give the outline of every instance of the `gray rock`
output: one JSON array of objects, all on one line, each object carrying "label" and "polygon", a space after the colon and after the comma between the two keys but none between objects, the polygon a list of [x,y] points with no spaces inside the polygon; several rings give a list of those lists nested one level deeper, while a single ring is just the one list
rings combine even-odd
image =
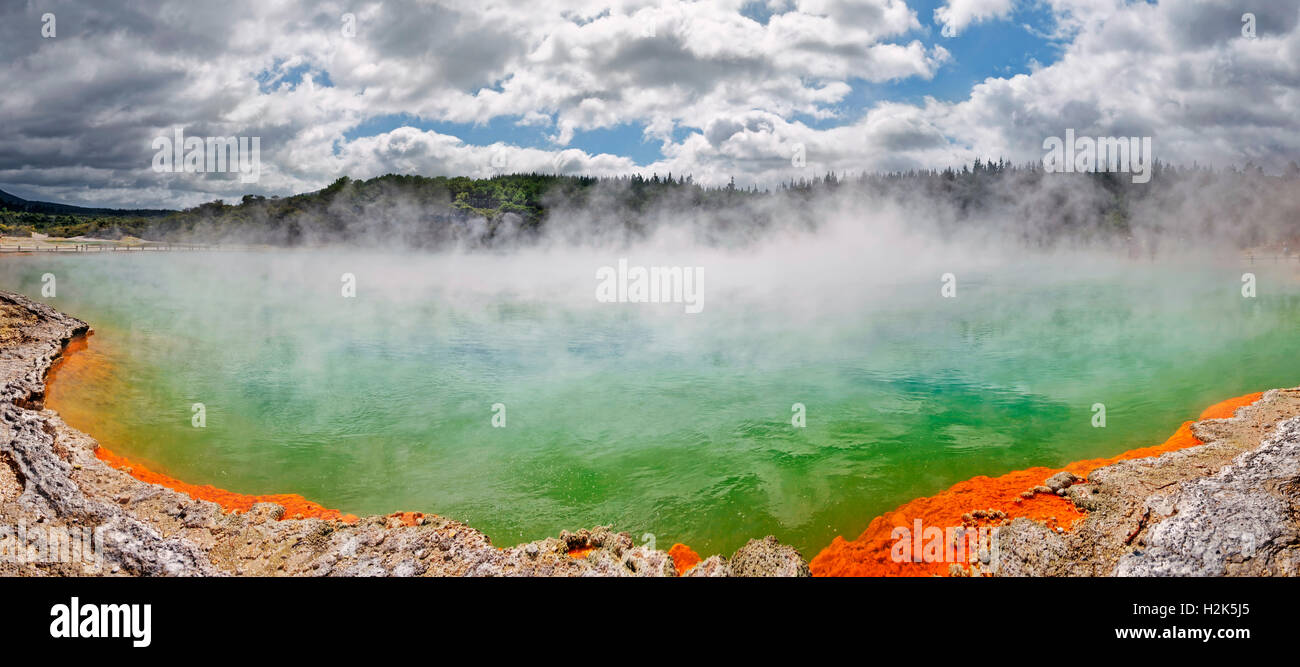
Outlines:
[{"label": "gray rock", "polygon": [[1048,487],[1054,494],[1061,490],[1066,488],[1081,480],[1079,477],[1067,471],[1063,471],[1049,478],[1044,482],[1044,486]]},{"label": "gray rock", "polygon": [[1172,502],[1172,513],[1148,532],[1145,550],[1121,557],[1116,572],[1120,576],[1220,576],[1228,574],[1300,575],[1300,530],[1293,518],[1300,515],[1300,416],[1283,422],[1259,448],[1243,453],[1214,475],[1182,484],[1168,499],[1153,499],[1147,504],[1153,508]]},{"label": "gray rock", "polygon": [[714,555],[703,560],[685,574],[684,577],[729,577],[734,576],[731,566],[724,557]]},{"label": "gray rock", "polygon": [[783,545],[773,536],[769,535],[760,540],[752,539],[735,553],[730,562],[732,571],[736,576],[749,577],[806,577],[811,576],[808,565],[801,555],[794,547]]}]

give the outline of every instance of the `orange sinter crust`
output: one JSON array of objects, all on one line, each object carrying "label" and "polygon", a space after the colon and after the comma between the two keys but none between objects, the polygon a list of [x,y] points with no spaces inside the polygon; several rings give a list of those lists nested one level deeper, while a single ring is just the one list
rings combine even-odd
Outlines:
[{"label": "orange sinter crust", "polygon": [[[188,495],[196,499],[214,502],[228,512],[247,512],[255,503],[264,502],[277,504],[284,507],[283,519],[306,518],[335,519],[350,523],[357,521],[356,516],[324,507],[297,494],[283,494],[251,495],[232,492],[209,485],[193,485],[153,471],[138,463],[118,455],[101,445],[95,452],[96,457],[117,469],[121,470],[142,481],[157,484]],[[79,364],[102,364],[103,362],[84,354],[73,357],[72,353],[88,349],[88,335],[76,338],[68,343],[61,356],[52,366],[46,378],[47,394],[57,372],[66,366],[73,367]],[[399,517],[405,525],[413,525],[421,515],[417,513],[399,513]],[[76,372],[104,372],[103,368],[76,368]]]},{"label": "orange sinter crust", "polygon": [[255,495],[236,493],[208,485],[193,485],[153,471],[139,464],[117,455],[102,446],[95,451],[96,457],[115,468],[126,472],[138,480],[163,486],[201,500],[213,501],[228,512],[247,512],[256,503],[273,503],[285,507],[282,519],[307,518],[336,519],[351,523],[357,520],[356,516],[342,513],[337,510],[326,508],[297,494],[277,494]]},{"label": "orange sinter crust", "polygon": [[680,543],[676,543],[669,549],[668,553],[674,562],[674,566],[679,576],[683,575],[700,563],[702,559],[695,551],[685,544]]},{"label": "orange sinter crust", "polygon": [[[1020,495],[1062,470],[1084,477],[1095,469],[1123,460],[1148,457],[1201,444],[1191,433],[1189,420],[1161,445],[1131,450],[1114,457],[1079,461],[1058,469],[1039,467],[1008,473],[996,478],[980,476],[959,483],[934,496],[915,499],[889,513],[875,518],[857,539],[849,542],[838,536],[810,562],[813,576],[923,576],[948,574],[949,562],[895,562],[891,555],[893,529],[898,526],[911,528],[919,518],[923,526],[963,526],[963,516],[977,510],[997,510],[1005,515],[996,519],[982,518],[975,522],[984,527],[1023,516],[1068,530],[1085,515],[1066,499],[1052,494],[1037,493],[1026,499]],[[100,446],[96,451],[96,457],[142,481],[161,485],[195,498],[214,502],[229,512],[246,512],[257,502],[277,503],[285,508],[282,519],[305,518],[337,519],[352,524],[358,517],[325,507],[296,494],[251,495],[232,492],[209,485],[195,485],[158,473]],[[1198,419],[1230,418],[1237,408],[1252,404],[1262,396],[1261,391],[1224,401],[1207,408]],[[700,556],[684,544],[677,543],[668,551],[679,574],[684,574],[701,561]],[[47,376],[47,385],[52,382],[57,369],[67,363],[73,352],[88,348],[88,335],[71,340]],[[390,516],[398,518],[403,525],[415,525],[424,514],[401,511]],[[593,548],[570,550],[569,556],[580,559],[588,555]]]},{"label": "orange sinter crust", "polygon": [[[913,500],[890,512],[875,518],[856,540],[848,541],[838,536],[810,562],[813,576],[927,576],[948,574],[951,563],[946,561],[928,562],[896,561],[890,552],[898,541],[893,535],[896,526],[912,531],[918,519],[924,527],[957,527],[973,523],[963,515],[982,510],[985,516],[973,522],[982,527],[996,525],[1020,517],[1039,521],[1051,528],[1072,529],[1075,522],[1085,516],[1071,501],[1053,494],[1037,493],[1026,499],[1021,494],[1043,484],[1046,479],[1064,470],[1085,478],[1092,470],[1124,460],[1149,457],[1202,444],[1191,432],[1192,421],[1187,421],[1163,444],[1128,451],[1113,457],[1078,461],[1059,469],[1040,467],[1011,472],[995,478],[980,476],[961,482],[938,494]],[[1202,413],[1199,420],[1232,417],[1238,407],[1254,404],[1263,393],[1252,393],[1213,405]]]}]

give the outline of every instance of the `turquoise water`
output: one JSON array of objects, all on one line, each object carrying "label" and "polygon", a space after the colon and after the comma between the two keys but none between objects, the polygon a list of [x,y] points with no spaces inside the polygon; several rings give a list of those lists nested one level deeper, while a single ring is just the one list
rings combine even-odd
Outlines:
[{"label": "turquoise water", "polygon": [[[690,316],[677,304],[602,304],[594,301],[595,267],[616,262],[617,254],[424,255],[320,252],[0,257],[0,286],[40,298],[43,273],[56,276],[57,295],[41,300],[92,323],[94,371],[58,377],[64,416],[118,452],[175,477],[246,493],[292,493],[356,514],[425,510],[468,522],[503,546],[606,522],[665,548],[680,540],[705,553],[729,553],[751,537],[774,534],[812,556],[836,535],[856,536],[874,515],[972,476],[1101,456],[1159,442],[1210,403],[1251,391],[1300,384],[1300,273],[1296,266],[1225,261],[1133,261],[1075,257],[1007,258],[986,262],[886,261],[704,257],[706,308]],[[952,270],[958,278],[956,299],[941,298],[939,275]],[[1257,274],[1258,298],[1241,298],[1241,273]],[[357,297],[341,296],[342,273],[357,276]],[[791,426],[793,403],[806,405],[807,428]],[[1106,428],[1092,427],[1093,403],[1106,404]],[[206,407],[206,428],[191,426],[191,405]],[[506,427],[492,427],[495,403],[505,404]]]}]

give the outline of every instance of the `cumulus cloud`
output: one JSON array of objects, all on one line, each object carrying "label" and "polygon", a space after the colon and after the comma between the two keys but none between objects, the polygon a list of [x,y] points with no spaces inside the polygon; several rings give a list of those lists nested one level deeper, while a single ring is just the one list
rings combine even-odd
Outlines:
[{"label": "cumulus cloud", "polygon": [[1010,14],[1012,9],[1012,0],[946,0],[946,4],[935,9],[934,16],[937,23],[941,25],[942,34],[947,37],[953,37],[972,24],[991,19],[1004,18]]},{"label": "cumulus cloud", "polygon": [[1021,160],[1041,156],[1041,140],[1072,128],[1082,136],[1153,136],[1157,158],[1180,163],[1256,165],[1278,168],[1300,154],[1299,96],[1300,74],[1300,31],[1296,30],[1299,7],[1270,16],[1270,32],[1249,40],[1241,34],[1242,5],[1212,1],[1166,5],[1135,3],[1105,15],[1089,14],[1058,62],[1027,75],[988,79],[975,86],[966,101],[934,108],[930,115],[945,132],[986,155],[1006,154]]},{"label": "cumulus cloud", "polygon": [[[1061,40],[1060,60],[1021,75],[985,78],[957,101],[855,100],[855,89],[888,82],[932,80],[954,57],[905,0],[772,0],[757,19],[752,1],[577,0],[558,10],[548,3],[418,2],[268,2],[249,0],[199,4],[160,0],[111,9],[90,0],[54,0],[41,7],[10,2],[0,7],[0,186],[47,199],[111,206],[186,206],[247,193],[284,195],[316,189],[343,175],[359,178],[386,173],[489,175],[502,170],[608,174],[691,173],[697,182],[771,185],[820,173],[944,167],[982,157],[1038,160],[1043,139],[1071,128],[1084,135],[1152,135],[1158,158],[1175,161],[1280,167],[1300,153],[1300,8],[1221,0],[1154,4],[1104,0],[1040,0],[1054,18],[1053,37]],[[261,136],[262,178],[250,186],[231,174],[153,173],[151,140],[178,127],[191,136]],[[1011,0],[951,0],[934,12],[935,25],[953,34],[988,29],[1014,10]],[[636,127],[662,157],[640,163],[614,149],[572,145],[581,132]],[[490,122],[538,137],[523,147],[495,136],[467,143],[453,128]],[[1248,10],[1258,16],[1255,40],[1241,35],[1240,15]],[[40,35],[45,11],[58,16],[56,38]]]},{"label": "cumulus cloud", "polygon": [[358,178],[368,178],[389,173],[406,173],[430,176],[465,176],[485,178],[504,173],[528,172],[585,174],[610,176],[634,172],[639,168],[631,159],[610,154],[591,155],[578,149],[554,151],[520,147],[499,143],[483,146],[467,144],[457,137],[402,126],[392,131],[351,141],[338,157],[336,172]]}]

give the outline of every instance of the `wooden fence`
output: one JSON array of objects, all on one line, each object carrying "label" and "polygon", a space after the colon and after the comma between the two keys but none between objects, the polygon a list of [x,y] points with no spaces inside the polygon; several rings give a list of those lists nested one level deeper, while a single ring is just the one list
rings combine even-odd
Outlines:
[{"label": "wooden fence", "polygon": [[153,244],[130,246],[107,244],[35,244],[27,245],[20,243],[9,245],[0,244],[0,253],[26,253],[39,252],[58,253],[87,252],[92,253],[115,252],[169,252],[182,251],[189,252],[202,251],[221,252],[257,250],[256,246],[188,244]]}]

